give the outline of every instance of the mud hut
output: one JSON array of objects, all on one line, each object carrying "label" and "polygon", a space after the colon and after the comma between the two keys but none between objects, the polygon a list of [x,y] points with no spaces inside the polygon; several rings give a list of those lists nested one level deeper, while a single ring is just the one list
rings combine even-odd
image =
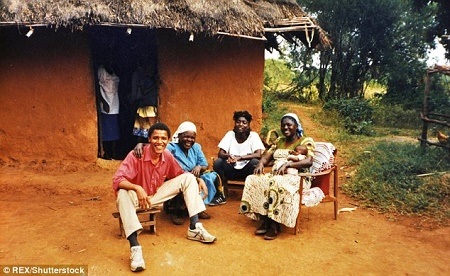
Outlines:
[{"label": "mud hut", "polygon": [[287,38],[298,37],[309,47],[327,47],[328,41],[322,29],[293,1],[225,0],[203,1],[186,0],[182,1],[56,0],[0,0],[0,163],[68,161],[95,162],[101,154],[101,144],[97,70],[102,63],[110,61],[120,80],[118,90],[120,102],[119,121],[120,125],[119,156],[123,156],[135,145],[136,140],[132,133],[136,108],[135,100],[132,96],[132,76],[139,65],[151,66],[158,76],[158,119],[173,129],[182,121],[189,120],[198,125],[198,139],[208,157],[217,154],[216,145],[226,131],[232,128],[232,115],[235,110],[249,110],[254,116],[253,129],[259,131],[262,121],[262,94],[264,59],[264,50],[277,48],[275,36],[280,34]]}]

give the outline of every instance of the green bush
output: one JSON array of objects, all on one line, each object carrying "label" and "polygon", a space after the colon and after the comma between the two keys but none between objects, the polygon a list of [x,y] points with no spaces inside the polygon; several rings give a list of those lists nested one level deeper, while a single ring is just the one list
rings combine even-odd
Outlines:
[{"label": "green bush", "polygon": [[286,113],[286,108],[280,108],[280,102],[277,98],[275,94],[271,92],[264,91],[263,94],[262,109],[264,117],[263,124],[261,131],[262,134],[266,135],[270,129],[279,129],[280,123],[279,121],[282,115]]},{"label": "green bush", "polygon": [[373,104],[373,120],[376,125],[385,127],[402,128],[417,128],[417,126],[421,126],[422,122],[419,115],[421,111],[417,110],[406,109],[402,106],[398,105]]},{"label": "green bush", "polygon": [[350,159],[350,163],[359,165],[356,173],[342,188],[344,192],[361,201],[363,205],[377,209],[382,212],[396,212],[406,214],[425,214],[442,221],[448,219],[450,215],[448,200],[450,193],[450,182],[443,179],[442,173],[449,172],[450,166],[448,151],[437,147],[427,147],[423,148],[416,144],[385,142],[378,142],[360,153],[353,155]]},{"label": "green bush", "polygon": [[325,103],[323,107],[326,110],[332,110],[337,111],[342,118],[344,123],[344,127],[349,133],[354,134],[362,134],[366,135],[373,134],[372,128],[371,130],[373,109],[367,100],[363,99],[355,98],[350,99],[343,99],[331,100]]}]

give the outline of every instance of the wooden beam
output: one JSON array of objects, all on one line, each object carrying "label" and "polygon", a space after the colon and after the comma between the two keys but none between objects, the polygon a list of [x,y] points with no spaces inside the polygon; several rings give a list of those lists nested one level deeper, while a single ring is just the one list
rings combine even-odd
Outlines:
[{"label": "wooden beam", "polygon": [[450,150],[450,146],[441,144],[442,143],[437,142],[433,142],[429,140],[423,139],[420,137],[417,139],[427,144],[436,146],[448,149]]},{"label": "wooden beam", "polygon": [[306,29],[307,31],[311,30],[315,30],[315,27],[307,26],[292,26],[290,27],[282,27],[264,28],[265,33],[266,32],[288,32],[299,31],[303,31],[303,33]]},{"label": "wooden beam", "polygon": [[443,121],[439,120],[431,119],[427,117],[421,113],[421,116],[420,116],[423,121],[429,123],[434,123],[436,124],[445,126],[450,127],[450,123],[446,122],[448,121]]},{"label": "wooden beam", "polygon": [[258,37],[243,35],[227,33],[228,32],[222,32],[220,31],[215,34],[220,35],[224,35],[236,37],[251,39],[258,40],[266,41],[268,40],[264,37]]}]

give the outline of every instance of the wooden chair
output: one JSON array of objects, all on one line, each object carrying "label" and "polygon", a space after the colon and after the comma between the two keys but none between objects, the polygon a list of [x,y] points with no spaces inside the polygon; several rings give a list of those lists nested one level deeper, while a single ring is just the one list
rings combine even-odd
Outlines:
[{"label": "wooden chair", "polygon": [[[156,234],[156,214],[160,213],[162,209],[158,208],[154,208],[146,210],[141,209],[137,209],[136,212],[141,223],[143,228],[148,227],[150,232],[154,234]],[[118,218],[119,222],[120,235],[125,238],[125,232],[123,227],[123,223],[119,212],[113,212],[112,214],[114,218]]]},{"label": "wooden chair", "polygon": [[[326,169],[313,173],[300,173],[301,178],[299,191],[300,193],[300,202],[302,202],[302,197],[303,185],[304,177],[313,177],[312,183],[311,187],[318,187],[324,192],[325,196],[321,203],[334,202],[334,219],[337,219],[338,211],[338,185],[339,187],[338,178],[338,167],[336,163],[337,151],[334,147],[333,154],[332,163],[328,165]],[[299,212],[294,229],[296,235],[299,231],[299,227],[301,215],[302,203],[299,207]],[[316,147],[322,143],[324,142],[316,142]]]}]

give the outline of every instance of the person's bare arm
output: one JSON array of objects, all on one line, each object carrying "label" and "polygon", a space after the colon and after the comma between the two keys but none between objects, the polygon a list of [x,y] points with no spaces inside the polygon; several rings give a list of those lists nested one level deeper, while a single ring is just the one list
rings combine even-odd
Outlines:
[{"label": "person's bare arm", "polygon": [[194,167],[191,172],[193,174],[197,177],[199,177],[201,174],[202,173],[207,170],[208,167],[206,166],[202,166],[198,165]]},{"label": "person's bare arm", "polygon": [[268,152],[264,154],[263,154],[260,160],[256,166],[254,170],[254,174],[260,174],[264,173],[264,167],[268,165],[269,163],[273,158],[273,154],[272,152]]},{"label": "person's bare arm", "polygon": [[219,158],[226,160],[230,157],[230,153],[229,155],[225,150],[221,149],[219,149],[218,155],[218,159]]},{"label": "person's bare arm", "polygon": [[133,154],[138,158],[142,158],[143,150],[143,146],[146,144],[142,143],[137,143],[137,144],[133,150]]},{"label": "person's bare arm", "polygon": [[197,181],[199,185],[199,191],[204,193],[203,194],[202,199],[203,199],[207,198],[208,194],[208,190],[206,184],[203,179],[199,178],[197,178]]},{"label": "person's bare arm", "polygon": [[291,161],[295,162],[300,161],[300,158],[297,156],[293,155],[289,155],[287,158],[288,161]]},{"label": "person's bare arm", "polygon": [[260,149],[259,149],[255,151],[255,152],[244,155],[239,156],[235,156],[233,157],[237,160],[235,161],[250,160],[256,158],[256,159],[260,159],[262,154],[262,150]]}]

